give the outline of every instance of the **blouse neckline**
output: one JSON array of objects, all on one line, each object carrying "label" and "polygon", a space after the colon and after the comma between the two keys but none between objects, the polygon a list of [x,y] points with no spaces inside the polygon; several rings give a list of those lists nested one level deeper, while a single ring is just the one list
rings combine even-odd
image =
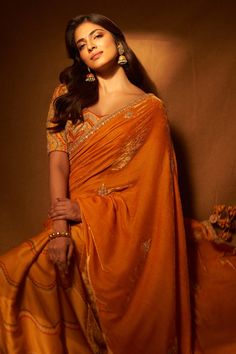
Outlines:
[{"label": "blouse neckline", "polygon": [[111,113],[106,114],[102,115],[99,115],[89,109],[89,108],[86,107],[82,110],[89,113],[90,113],[99,118],[102,118],[107,117],[112,115],[112,116],[124,110],[125,109],[133,106],[146,98],[146,97],[151,96],[154,94],[152,93],[143,93],[143,94],[138,97],[137,97],[129,102],[125,105],[115,110]]}]

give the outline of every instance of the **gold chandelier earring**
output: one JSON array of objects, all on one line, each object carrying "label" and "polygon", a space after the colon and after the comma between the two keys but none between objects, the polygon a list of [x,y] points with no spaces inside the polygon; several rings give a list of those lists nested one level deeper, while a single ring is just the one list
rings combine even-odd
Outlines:
[{"label": "gold chandelier earring", "polygon": [[89,67],[88,68],[88,73],[86,75],[85,81],[88,82],[94,82],[96,79],[94,75],[91,71]]},{"label": "gold chandelier earring", "polygon": [[119,55],[118,62],[119,65],[123,65],[127,64],[127,61],[128,63],[126,56],[125,58],[124,52],[125,52],[122,44],[120,42],[117,47]]}]

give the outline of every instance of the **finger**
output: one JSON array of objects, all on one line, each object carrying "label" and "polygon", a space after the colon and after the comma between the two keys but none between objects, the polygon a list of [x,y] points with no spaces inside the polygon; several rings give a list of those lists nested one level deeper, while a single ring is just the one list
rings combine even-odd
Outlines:
[{"label": "finger", "polygon": [[66,263],[66,257],[67,249],[67,245],[65,248],[60,250],[59,253],[59,258],[61,263],[64,264]]},{"label": "finger", "polygon": [[52,212],[50,211],[48,211],[48,217],[50,218],[52,216]]},{"label": "finger", "polygon": [[55,210],[52,214],[51,212],[51,217],[58,216],[60,216],[64,214],[68,213],[68,210]]},{"label": "finger", "polygon": [[66,273],[67,271],[67,267],[65,262],[64,264],[61,260],[57,260],[56,264],[55,262],[56,267],[60,270],[61,273]]},{"label": "finger", "polygon": [[48,210],[48,214],[52,214],[54,211],[54,207],[50,207]]},{"label": "finger", "polygon": [[68,248],[67,259],[67,266],[69,267],[71,260],[71,258],[73,253],[74,247],[72,239],[71,241]]},{"label": "finger", "polygon": [[56,267],[57,267],[60,273],[66,273],[64,265],[59,261],[56,262]]},{"label": "finger", "polygon": [[51,220],[55,221],[56,220],[68,220],[69,217],[66,215],[58,215],[60,216],[55,216],[51,217]]},{"label": "finger", "polygon": [[61,212],[59,213],[55,213],[51,214],[51,217],[52,219],[56,217],[62,217],[62,216],[67,214]]},{"label": "finger", "polygon": [[51,262],[55,264],[56,260],[56,254],[54,244],[52,239],[49,243],[48,250],[48,255]]},{"label": "finger", "polygon": [[57,207],[62,208],[60,207],[68,208],[72,207],[72,203],[69,199],[64,201],[59,201],[55,203],[53,207],[55,208],[53,209],[59,208]]},{"label": "finger", "polygon": [[64,197],[60,197],[55,199],[58,201],[67,201],[71,199]]},{"label": "finger", "polygon": [[52,213],[51,214],[52,217],[57,216],[63,215],[64,214],[68,212],[67,210],[56,210]]},{"label": "finger", "polygon": [[[61,260],[61,249],[60,251],[61,246],[62,245],[58,244],[58,242],[57,243],[57,244],[55,248],[55,254],[56,262],[60,262]],[[57,241],[58,241],[60,240],[56,239],[54,240]]]},{"label": "finger", "polygon": [[59,206],[65,206],[69,203],[66,201],[58,201],[52,206],[55,208]]},{"label": "finger", "polygon": [[59,268],[60,268],[60,270],[66,273],[67,271],[66,257],[67,249],[64,249],[60,251],[60,255],[59,255],[57,263]]},{"label": "finger", "polygon": [[57,211],[60,210],[58,211],[62,210],[66,210],[67,208],[67,207],[64,203],[62,204],[61,202],[59,205],[58,203],[55,207],[54,205],[53,211]]}]

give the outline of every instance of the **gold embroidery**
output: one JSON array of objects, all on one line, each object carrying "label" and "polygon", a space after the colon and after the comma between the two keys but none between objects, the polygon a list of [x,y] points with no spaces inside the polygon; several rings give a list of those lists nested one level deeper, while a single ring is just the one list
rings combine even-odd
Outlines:
[{"label": "gold embroidery", "polygon": [[151,247],[151,238],[150,238],[140,244],[140,248],[141,254],[136,265],[135,266],[132,273],[129,278],[130,283],[129,285],[129,289],[126,296],[126,301],[124,305],[124,306],[128,306],[129,303],[132,297],[132,293],[134,288],[135,288],[136,283],[145,264],[146,258],[149,251]]},{"label": "gold embroidery", "polygon": [[103,334],[102,330],[100,326],[98,312],[96,305],[95,296],[89,280],[89,279],[87,267],[86,265],[83,272],[82,270],[82,277],[87,295],[88,305],[87,303],[88,308],[87,317],[87,326],[86,330],[87,330],[86,336],[88,341],[90,345],[93,350],[94,354],[106,354],[107,352],[106,343],[105,343]]},{"label": "gold embroidery", "polygon": [[97,190],[97,194],[101,196],[105,196],[113,192],[120,191],[121,191],[128,188],[132,186],[131,184],[124,185],[120,186],[112,187],[108,188],[104,183],[102,183]]},{"label": "gold embroidery", "polygon": [[138,98],[134,101],[126,106],[125,106],[119,110],[118,110],[111,114],[100,118],[96,124],[85,132],[85,133],[76,140],[73,145],[73,151],[77,149],[77,147],[89,137],[92,135],[104,125],[109,122],[112,118],[123,112],[132,105],[132,107],[146,99],[148,97],[150,97],[155,96],[151,93],[147,93]]},{"label": "gold embroidery", "polygon": [[[64,130],[56,133],[54,133],[48,130],[46,131],[47,139],[47,149],[48,153],[55,150],[67,152],[67,140],[66,136],[65,129]],[[59,85],[54,91],[52,99],[50,103],[48,115],[47,119],[47,123],[46,127],[48,128],[56,126],[56,123],[52,122],[55,115],[54,102],[55,98],[60,96],[66,93],[67,91],[66,87],[63,85]]]},{"label": "gold embroidery", "polygon": [[52,151],[60,151],[67,152],[67,146],[66,139],[64,131],[62,132],[54,133],[47,131],[47,151],[48,153]]},{"label": "gold embroidery", "polygon": [[109,194],[109,192],[107,188],[104,183],[98,188],[97,193],[99,194],[97,195],[104,196],[106,195]]},{"label": "gold embroidery", "polygon": [[149,252],[151,245],[151,239],[147,239],[149,240],[144,241],[141,246],[141,248],[145,255]]},{"label": "gold embroidery", "polygon": [[134,156],[137,151],[144,141],[144,137],[146,136],[146,130],[142,131],[144,132],[138,134],[132,139],[124,146],[122,154],[118,157],[118,159],[114,161],[113,165],[114,166],[110,169],[114,171],[120,170],[126,166]]}]

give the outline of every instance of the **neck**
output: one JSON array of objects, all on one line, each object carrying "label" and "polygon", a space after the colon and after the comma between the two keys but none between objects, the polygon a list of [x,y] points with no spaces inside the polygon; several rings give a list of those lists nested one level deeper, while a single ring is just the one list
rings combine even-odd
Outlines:
[{"label": "neck", "polygon": [[127,86],[132,85],[129,81],[127,77],[123,68],[119,66],[114,66],[109,69],[102,72],[96,73],[97,78],[99,83],[99,95],[100,97],[105,95],[119,92],[123,92],[127,90]]}]

